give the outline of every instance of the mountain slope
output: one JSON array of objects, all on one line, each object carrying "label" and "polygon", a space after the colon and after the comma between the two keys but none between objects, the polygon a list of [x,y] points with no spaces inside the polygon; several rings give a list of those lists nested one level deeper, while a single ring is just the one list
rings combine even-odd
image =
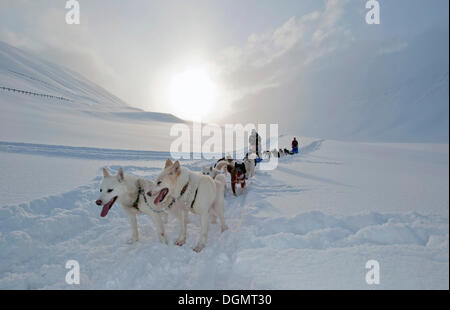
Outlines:
[{"label": "mountain slope", "polygon": [[[0,90],[0,141],[37,143],[108,148],[167,150],[169,146],[166,137],[172,125],[183,121],[170,114],[148,112],[128,106],[121,100],[79,74],[68,69],[41,59],[33,53],[21,50],[0,42],[0,86],[4,88]],[[18,90],[9,92],[6,88]],[[56,97],[65,98],[62,101]],[[23,93],[19,91],[25,91],[31,93]]]},{"label": "mountain slope", "polygon": [[[449,41],[448,30],[433,29],[414,38],[394,38],[383,41],[356,41],[349,47],[334,51],[331,57],[323,57],[315,63],[304,65],[302,55],[293,51],[289,58],[292,61],[285,65],[290,68],[279,77],[278,85],[247,96],[235,105],[234,114],[228,118],[235,121],[248,122],[258,110],[257,119],[250,120],[265,123],[280,123],[280,131],[296,131],[308,136],[342,140],[390,142],[424,142],[449,143]],[[281,63],[278,67],[283,68]]]},{"label": "mountain slope", "polygon": [[122,107],[127,105],[123,101],[108,92],[104,89],[85,78],[81,75],[69,69],[54,64],[44,60],[30,52],[18,49],[0,41],[0,80],[1,86],[12,87],[32,91],[39,93],[44,93],[62,96],[77,102],[79,104],[84,104],[91,105],[96,104],[116,106]]}]

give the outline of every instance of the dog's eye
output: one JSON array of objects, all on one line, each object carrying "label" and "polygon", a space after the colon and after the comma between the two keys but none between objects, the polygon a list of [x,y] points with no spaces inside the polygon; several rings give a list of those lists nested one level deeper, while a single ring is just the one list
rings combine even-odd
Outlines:
[{"label": "dog's eye", "polygon": [[159,181],[158,180],[157,185],[160,185],[161,183],[161,181]]},{"label": "dog's eye", "polygon": [[113,191],[113,189],[108,189],[107,192],[109,193]]},{"label": "dog's eye", "polygon": [[100,189],[100,192],[102,192],[102,189]]}]

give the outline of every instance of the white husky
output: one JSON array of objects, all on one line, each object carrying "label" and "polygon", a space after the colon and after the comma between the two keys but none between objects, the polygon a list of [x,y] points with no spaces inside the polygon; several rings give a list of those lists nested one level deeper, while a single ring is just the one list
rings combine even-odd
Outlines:
[{"label": "white husky", "polygon": [[217,175],[221,174],[225,174],[226,168],[225,170],[227,163],[225,162],[221,162],[215,167],[203,167],[202,170],[202,174],[207,175],[208,175],[212,178],[215,179]]},{"label": "white husky", "polygon": [[167,213],[164,213],[154,206],[151,196],[151,191],[154,185],[152,181],[141,179],[131,175],[124,175],[123,169],[120,168],[117,175],[111,176],[107,170],[103,167],[103,180],[100,186],[100,195],[96,202],[97,205],[102,206],[101,217],[105,217],[116,201],[120,203],[123,209],[128,216],[132,227],[132,238],[127,243],[137,242],[139,238],[138,228],[136,215],[144,213],[151,216],[156,225],[157,234],[160,241],[166,244],[168,243],[161,217],[162,216],[167,223]]},{"label": "white husky", "polygon": [[194,251],[199,252],[203,249],[206,243],[210,217],[218,216],[221,223],[222,232],[227,229],[224,217],[224,190],[223,177],[215,180],[208,176],[193,172],[186,168],[182,167],[178,160],[174,163],[169,159],[167,159],[165,166],[156,181],[156,185],[153,191],[155,198],[153,202],[157,207],[170,205],[168,211],[179,219],[181,224],[181,232],[175,244],[181,247],[186,241],[186,236],[188,212],[190,211],[200,216],[201,229],[200,230],[200,237]]},{"label": "white husky", "polygon": [[279,150],[275,149],[273,149],[272,152],[272,156],[276,158],[279,158],[280,156],[280,154]]},{"label": "white husky", "polygon": [[255,159],[256,161],[256,154],[252,153],[253,154],[248,155],[244,158],[243,162],[245,165],[246,171],[245,175],[246,179],[252,178],[255,174],[255,170],[256,164]]}]

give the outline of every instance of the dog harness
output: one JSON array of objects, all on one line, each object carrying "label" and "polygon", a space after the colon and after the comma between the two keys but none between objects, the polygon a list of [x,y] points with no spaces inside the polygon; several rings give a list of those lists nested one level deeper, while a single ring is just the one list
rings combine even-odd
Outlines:
[{"label": "dog harness", "polygon": [[238,176],[237,174],[233,177],[232,178],[232,182],[239,184],[244,183],[246,179],[245,174],[241,174],[241,176]]},{"label": "dog harness", "polygon": [[143,193],[143,189],[141,187],[139,183],[138,188],[138,192],[137,197],[135,201],[132,206],[134,208],[138,210],[139,210],[138,206],[139,200],[140,195]]},{"label": "dog harness", "polygon": [[[178,199],[173,198],[171,203],[168,205],[170,206],[174,205],[172,204],[174,203],[180,199],[187,190],[189,186],[189,180],[184,187],[182,189],[178,198]],[[194,206],[198,191],[198,187],[197,187],[194,194],[194,197],[190,205],[191,209]],[[185,200],[184,203],[185,206],[187,206],[189,202],[187,201],[189,200]]]},{"label": "dog harness", "polygon": [[196,198],[198,190],[198,187],[195,192],[194,198],[191,204],[191,208],[193,208]]},{"label": "dog harness", "polygon": [[169,209],[177,200],[181,198],[186,191],[188,187],[189,183],[189,181],[182,189],[180,193],[180,195],[178,199],[172,198],[172,200],[170,204],[168,205],[167,209]]},{"label": "dog harness", "polygon": [[[173,204],[177,201],[184,195],[188,188],[189,184],[189,182],[186,183],[182,189],[178,198],[177,199],[173,198],[169,205],[165,208],[161,210],[156,209],[147,201],[146,194],[141,186],[139,180],[138,183],[138,194],[136,199],[132,206],[133,207],[137,209],[139,211],[138,205],[139,205],[140,196],[142,195],[145,203],[153,212],[160,213],[164,212],[171,208]],[[197,188],[194,195],[194,198],[191,203],[191,208],[193,208],[196,198],[198,190],[198,188]],[[188,201],[185,201],[184,204],[187,205]]]},{"label": "dog harness", "polygon": [[[175,199],[173,199],[171,203],[164,209],[160,210],[154,209],[152,205],[148,203],[146,196],[142,187],[141,186],[139,180],[138,182],[138,192],[137,197],[135,201],[132,206],[134,208],[138,210],[139,211],[138,205],[139,203],[140,196],[142,195],[144,199],[145,204],[154,212],[159,213],[165,212],[167,210],[172,206],[175,201]],[[186,189],[188,185],[187,183],[183,188],[181,192],[180,196],[182,196],[186,190]]]}]

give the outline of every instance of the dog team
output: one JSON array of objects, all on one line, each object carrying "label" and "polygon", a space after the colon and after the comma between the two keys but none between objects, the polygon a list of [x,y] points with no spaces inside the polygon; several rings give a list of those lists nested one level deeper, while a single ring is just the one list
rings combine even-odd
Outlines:
[{"label": "dog team", "polygon": [[[117,175],[110,175],[107,170],[103,167],[103,178],[100,188],[100,195],[96,201],[97,205],[102,207],[100,216],[105,217],[116,201],[120,204],[130,220],[132,231],[132,237],[127,243],[137,242],[139,238],[137,215],[144,214],[151,216],[156,226],[157,236],[161,243],[169,244],[164,226],[168,221],[168,214],[177,218],[181,226],[180,233],[174,244],[181,246],[186,243],[188,218],[189,212],[200,216],[200,235],[197,244],[193,250],[198,253],[205,247],[210,221],[216,224],[218,216],[221,226],[221,232],[227,231],[224,214],[225,210],[225,202],[224,197],[227,184],[226,174],[230,173],[232,193],[236,196],[236,187],[239,183],[243,192],[247,180],[255,175],[255,168],[260,159],[257,152],[246,155],[241,163],[228,156],[218,160],[214,166],[203,168],[201,173],[194,172],[185,167],[182,167],[179,161],[166,160],[164,167],[155,181],[137,177],[133,175],[124,174],[123,168],[119,168]],[[296,153],[280,149],[276,156]],[[270,150],[263,153],[270,154]]]}]

